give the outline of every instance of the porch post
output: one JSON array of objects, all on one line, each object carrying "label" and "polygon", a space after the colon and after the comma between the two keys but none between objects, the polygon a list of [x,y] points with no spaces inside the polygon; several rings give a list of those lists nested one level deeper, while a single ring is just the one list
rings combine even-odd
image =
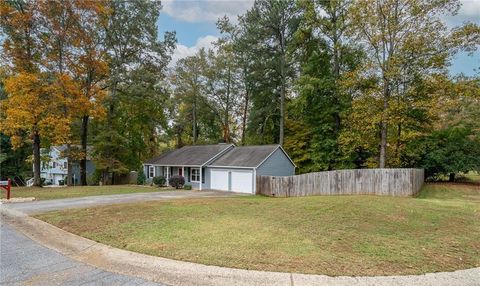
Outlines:
[{"label": "porch post", "polygon": [[200,192],[202,189],[202,167],[201,165],[199,169],[200,174],[199,187]]},{"label": "porch post", "polygon": [[170,167],[168,166],[166,166],[166,182],[168,186],[169,184],[170,171]]}]

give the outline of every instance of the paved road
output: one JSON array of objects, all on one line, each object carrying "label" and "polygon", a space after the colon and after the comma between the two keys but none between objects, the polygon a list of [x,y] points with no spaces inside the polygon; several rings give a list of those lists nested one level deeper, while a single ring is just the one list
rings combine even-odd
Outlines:
[{"label": "paved road", "polygon": [[162,285],[140,279],[105,271],[83,263],[72,260],[54,251],[40,245],[28,238],[18,232],[6,223],[0,223],[0,285],[42,285],[140,285],[144,286],[153,285]]},{"label": "paved road", "polygon": [[238,196],[242,194],[228,192],[212,191],[166,191],[162,192],[136,193],[128,194],[106,195],[63,199],[38,201],[19,203],[6,204],[7,207],[13,209],[29,214],[39,213],[70,208],[78,208],[113,204],[160,200],[167,200],[191,198],[223,197],[232,196]]}]

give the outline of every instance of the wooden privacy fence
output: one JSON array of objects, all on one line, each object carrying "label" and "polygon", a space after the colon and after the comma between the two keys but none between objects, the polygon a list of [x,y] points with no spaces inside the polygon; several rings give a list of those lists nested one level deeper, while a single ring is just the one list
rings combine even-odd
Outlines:
[{"label": "wooden privacy fence", "polygon": [[256,181],[257,193],[268,196],[283,197],[322,195],[375,195],[398,196],[411,196],[417,194],[423,185],[424,179],[424,169],[356,169],[354,170],[343,170],[309,173],[300,175],[280,177],[268,176],[257,176]]}]

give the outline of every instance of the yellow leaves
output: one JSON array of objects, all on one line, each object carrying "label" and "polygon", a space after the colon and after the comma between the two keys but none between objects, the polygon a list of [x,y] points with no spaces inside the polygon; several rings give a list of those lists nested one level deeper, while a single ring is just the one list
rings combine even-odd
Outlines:
[{"label": "yellow leaves", "polygon": [[10,142],[12,145],[13,149],[16,149],[22,146],[24,142],[23,141],[22,137],[17,135],[14,135],[10,137]]},{"label": "yellow leaves", "polygon": [[49,84],[47,75],[42,74],[20,73],[16,75],[9,77],[5,80],[5,90],[8,96],[5,100],[1,101],[1,108],[5,114],[5,118],[0,124],[0,131],[14,138],[11,144],[18,148],[23,142],[21,138],[17,135],[23,133],[31,134],[38,132],[41,136],[49,139],[54,143],[60,143],[65,142],[70,133],[71,117],[65,114],[65,107],[74,108],[77,104],[75,98],[82,98],[81,93],[76,86],[75,82],[66,76],[60,76],[57,81]]}]

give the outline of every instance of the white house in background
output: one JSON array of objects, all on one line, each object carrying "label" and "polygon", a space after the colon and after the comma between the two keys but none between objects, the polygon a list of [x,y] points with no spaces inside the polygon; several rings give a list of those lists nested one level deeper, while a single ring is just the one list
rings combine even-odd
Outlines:
[{"label": "white house in background", "polygon": [[[41,148],[41,178],[45,178],[45,184],[60,185],[59,181],[63,180],[66,184],[67,170],[67,159],[63,157],[63,152],[67,149],[66,145],[61,145],[57,146],[53,146],[50,148]],[[78,184],[80,177],[80,171],[79,162],[76,161],[72,163],[72,167],[74,182]],[[95,169],[93,163],[90,158],[89,154],[87,154],[87,177],[93,173]],[[91,150],[90,146],[87,150]]]},{"label": "white house in background", "polygon": [[232,144],[217,144],[215,145],[202,145],[186,146],[160,155],[144,162],[144,172],[148,181],[157,176],[163,176],[167,178],[167,183],[169,177],[173,175],[180,175],[185,177],[186,184],[190,184],[195,189],[209,189],[256,194],[255,178],[257,175],[280,176],[289,176],[295,174],[295,165],[283,148],[279,145],[246,146],[238,147]]}]

